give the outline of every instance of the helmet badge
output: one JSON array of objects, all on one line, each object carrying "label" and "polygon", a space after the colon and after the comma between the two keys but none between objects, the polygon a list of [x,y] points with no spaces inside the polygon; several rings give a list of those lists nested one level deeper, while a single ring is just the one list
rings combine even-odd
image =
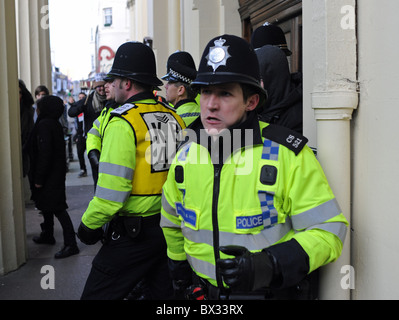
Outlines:
[{"label": "helmet badge", "polygon": [[208,56],[206,57],[208,61],[208,66],[212,66],[212,67],[215,73],[220,66],[226,66],[227,62],[227,60],[232,57],[231,56],[228,51],[229,47],[230,46],[224,46],[226,40],[221,38],[220,39],[215,41],[215,46],[210,48],[210,51]]}]

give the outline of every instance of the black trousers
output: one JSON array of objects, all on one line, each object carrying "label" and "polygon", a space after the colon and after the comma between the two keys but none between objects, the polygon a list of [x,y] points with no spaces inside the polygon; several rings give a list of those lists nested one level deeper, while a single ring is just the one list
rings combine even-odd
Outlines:
[{"label": "black trousers", "polygon": [[80,167],[81,170],[87,171],[85,160],[86,142],[86,141],[85,137],[79,134],[76,137],[77,154],[78,156]]},{"label": "black trousers", "polygon": [[173,298],[173,289],[167,263],[166,244],[162,230],[158,224],[157,226],[143,227],[138,237],[134,239],[130,238],[127,234],[111,239],[108,243],[104,244],[94,259],[92,264],[92,268],[87,280],[81,299],[84,300],[121,300],[127,297],[128,295],[141,280],[145,280],[151,295],[151,298],[155,300],[165,300]]},{"label": "black trousers", "polygon": [[53,212],[55,213],[51,212],[41,211],[44,218],[44,222],[41,225],[43,236],[48,237],[53,237],[54,229],[54,216],[56,216],[60,223],[63,230],[64,245],[69,246],[76,245],[76,237],[73,225],[69,215],[67,211],[63,210],[64,211]]}]

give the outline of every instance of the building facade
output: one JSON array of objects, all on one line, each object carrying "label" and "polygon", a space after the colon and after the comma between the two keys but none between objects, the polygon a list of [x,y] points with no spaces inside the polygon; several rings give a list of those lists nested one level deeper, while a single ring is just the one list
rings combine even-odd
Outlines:
[{"label": "building facade", "polygon": [[130,22],[129,13],[126,0],[100,0],[99,3],[98,14],[99,20],[96,29],[95,45],[96,51],[96,73],[108,73],[112,66],[116,51],[121,44],[130,40]]},{"label": "building facade", "polygon": [[[399,118],[398,99],[395,88],[398,82],[396,71],[399,63],[395,56],[399,45],[394,41],[398,23],[395,14],[399,9],[397,0],[375,1],[341,0],[284,0],[128,0],[126,4],[129,27],[129,40],[143,41],[145,37],[156,53],[159,77],[166,71],[166,62],[169,55],[177,50],[190,51],[198,65],[204,47],[211,38],[226,33],[238,35],[248,39],[255,28],[267,22],[279,24],[285,31],[290,48],[295,54],[291,61],[291,69],[304,72],[304,133],[310,140],[309,144],[318,148],[318,157],[344,213],[351,224],[342,256],[338,261],[322,269],[320,288],[321,299],[399,299],[398,276],[393,268],[399,260],[399,252],[395,239],[399,217],[396,211],[399,170],[399,151],[395,130],[395,121]],[[46,14],[40,12],[46,0],[0,0],[0,42],[6,44],[0,50],[0,93],[3,99],[3,115],[0,128],[2,140],[0,154],[2,187],[0,191],[0,275],[14,270],[26,261],[23,198],[18,127],[19,120],[17,79],[20,74],[43,78],[32,83],[51,81],[48,73],[49,55],[38,54],[37,45],[46,41],[46,32],[38,26]],[[26,30],[36,32],[38,40],[28,40],[25,36]],[[33,66],[31,61],[41,61]]]}]

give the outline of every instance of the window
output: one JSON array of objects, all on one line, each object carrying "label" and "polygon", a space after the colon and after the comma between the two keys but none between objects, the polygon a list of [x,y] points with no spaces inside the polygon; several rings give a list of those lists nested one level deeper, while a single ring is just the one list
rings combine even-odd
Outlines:
[{"label": "window", "polygon": [[112,8],[105,8],[104,11],[104,27],[109,27],[111,26],[113,22],[112,15]]}]

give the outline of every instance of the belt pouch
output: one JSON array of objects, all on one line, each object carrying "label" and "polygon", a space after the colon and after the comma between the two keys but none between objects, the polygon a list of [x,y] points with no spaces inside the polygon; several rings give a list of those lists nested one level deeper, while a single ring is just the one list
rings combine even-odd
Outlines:
[{"label": "belt pouch", "polygon": [[140,234],[142,225],[142,217],[128,217],[130,218],[125,218],[123,222],[128,236],[133,239],[137,238]]}]

